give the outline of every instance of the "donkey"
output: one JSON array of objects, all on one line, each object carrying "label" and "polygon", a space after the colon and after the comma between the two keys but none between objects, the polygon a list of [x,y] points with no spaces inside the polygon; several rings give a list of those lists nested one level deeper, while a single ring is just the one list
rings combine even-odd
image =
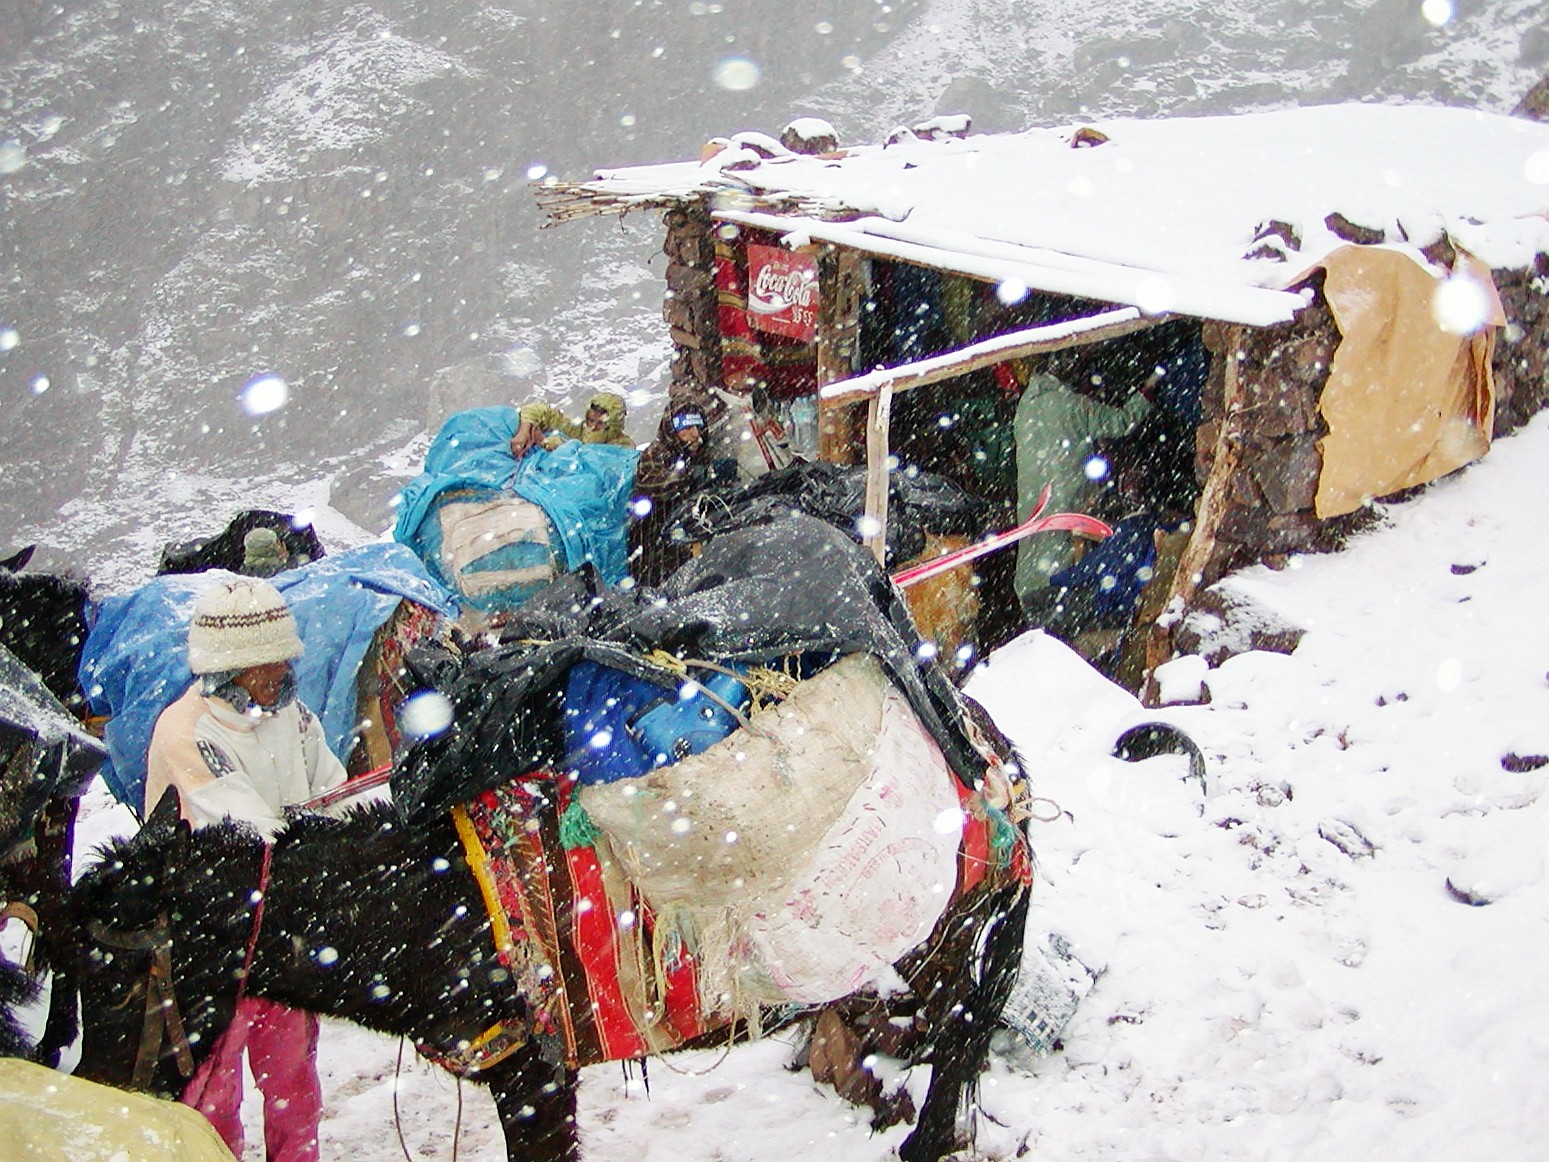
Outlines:
[{"label": "donkey", "polygon": [[[193,831],[179,819],[174,795],[168,794],[136,837],[110,845],[72,892],[71,911],[86,947],[81,966],[83,1053],[77,1074],[124,1087],[136,1071],[154,1092],[174,1097],[230,1020],[241,991],[409,1038],[433,1059],[451,1057],[494,1027],[532,1028],[533,1007],[495,956],[490,921],[452,820],[444,815],[408,827],[388,804],[357,808],[340,820],[306,816],[290,823],[268,850],[254,832],[231,823]],[[987,879],[950,906],[925,945],[904,957],[896,966],[911,988],[915,1058],[933,1063],[929,1093],[900,1155],[908,1162],[933,1162],[959,1147],[959,1113],[987,1059],[988,1043],[1019,959],[1029,889],[1023,877]],[[511,1054],[473,1076],[491,1088],[512,1161],[575,1162],[582,1156],[576,1119],[577,1063],[554,1060],[533,1035]],[[884,1001],[861,995],[839,1003],[877,1014]],[[732,1031],[724,1029],[697,1042],[724,1044]]]},{"label": "donkey", "polygon": [[[74,995],[73,975],[77,954],[72,931],[61,914],[70,878],[77,789],[70,788],[80,773],[57,761],[47,771],[14,760],[26,734],[0,726],[0,792],[0,836],[30,836],[31,842],[20,852],[0,852],[13,858],[0,863],[0,900],[27,907],[37,921],[33,957],[37,968],[55,973],[56,987],[51,1000]],[[77,717],[85,715],[86,701],[75,676],[93,612],[88,582],[67,575],[21,572],[31,559],[35,545],[0,560],[0,645],[36,676],[65,709]],[[29,1056],[43,1064],[56,1066],[63,1050],[78,1036],[74,1004],[50,1003],[46,1024]]]}]

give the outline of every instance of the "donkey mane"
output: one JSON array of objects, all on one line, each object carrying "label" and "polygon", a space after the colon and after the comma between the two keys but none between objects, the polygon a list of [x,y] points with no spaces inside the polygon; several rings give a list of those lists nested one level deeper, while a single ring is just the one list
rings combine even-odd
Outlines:
[{"label": "donkey mane", "polygon": [[[160,893],[179,872],[257,861],[263,840],[253,826],[230,819],[196,829],[156,812],[139,832],[106,841],[95,850],[87,877],[76,886],[76,900],[87,905],[99,898],[122,905],[126,890],[133,896]],[[353,872],[353,878],[367,878],[369,870],[345,859],[349,855],[391,846],[407,848],[423,845],[424,839],[408,835],[389,804],[354,806],[336,817],[305,815],[293,819],[274,837],[273,858],[295,859],[302,867],[329,878]],[[176,849],[177,855],[169,864],[168,849]]]}]

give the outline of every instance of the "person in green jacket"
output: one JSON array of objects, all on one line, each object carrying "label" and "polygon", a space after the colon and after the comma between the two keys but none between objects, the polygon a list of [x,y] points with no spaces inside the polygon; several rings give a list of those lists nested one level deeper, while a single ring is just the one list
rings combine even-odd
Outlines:
[{"label": "person in green jacket", "polygon": [[529,403],[521,407],[518,428],[510,443],[511,454],[519,460],[532,447],[541,445],[551,450],[567,439],[579,440],[585,443],[615,445],[634,449],[635,444],[625,433],[626,402],[622,396],[612,392],[597,392],[590,400],[582,421],[572,420],[556,407],[542,402]]},{"label": "person in green jacket", "polygon": [[[1098,440],[1124,436],[1150,409],[1150,403],[1138,390],[1122,407],[1114,407],[1072,390],[1048,369],[1031,374],[1019,401],[1014,422],[1019,522],[1029,519],[1045,484],[1051,488],[1045,513],[1080,512],[1092,501],[1100,474],[1089,474]],[[1045,534],[1023,539],[1019,544],[1013,586],[1024,609],[1034,605],[1053,573],[1073,563],[1070,538]]]},{"label": "person in green jacket", "polygon": [[270,528],[261,526],[249,530],[244,537],[244,558],[240,573],[249,576],[261,578],[270,578],[289,567],[290,563],[289,554],[277,532]]}]

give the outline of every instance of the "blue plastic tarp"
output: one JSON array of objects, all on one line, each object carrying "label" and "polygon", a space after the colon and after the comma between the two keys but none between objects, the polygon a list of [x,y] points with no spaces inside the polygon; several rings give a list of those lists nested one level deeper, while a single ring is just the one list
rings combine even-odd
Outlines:
[{"label": "blue plastic tarp", "polygon": [[532,449],[519,461],[510,454],[509,443],[520,421],[518,409],[510,406],[492,406],[459,412],[446,419],[427,453],[424,471],[401,491],[393,538],[413,549],[431,570],[437,569],[423,524],[433,513],[436,501],[449,490],[464,489],[511,492],[541,507],[550,521],[566,572],[591,562],[607,584],[617,584],[628,575],[628,503],[633,490],[638,450],[569,440],[553,451]]},{"label": "blue plastic tarp", "polygon": [[393,539],[414,547],[414,538],[436,499],[449,489],[469,487],[496,490],[510,489],[519,463],[510,453],[509,444],[519,424],[519,410],[510,406],[492,406],[457,412],[446,420],[429,447],[422,473],[400,492]]},{"label": "blue plastic tarp", "polygon": [[[428,576],[414,552],[396,543],[374,543],[341,552],[270,578],[291,605],[306,652],[295,664],[299,696],[321,719],[331,748],[345,762],[353,745],[358,713],[357,673],[375,634],[405,598],[449,616],[456,611],[449,592]],[[187,626],[199,594],[228,572],[160,576],[130,594],[104,600],[83,652],[79,677],[93,713],[110,716],[103,733],[109,756],[100,771],[115,797],[139,813],[142,807],[148,747],[156,719],[193,681],[187,662]]]}]

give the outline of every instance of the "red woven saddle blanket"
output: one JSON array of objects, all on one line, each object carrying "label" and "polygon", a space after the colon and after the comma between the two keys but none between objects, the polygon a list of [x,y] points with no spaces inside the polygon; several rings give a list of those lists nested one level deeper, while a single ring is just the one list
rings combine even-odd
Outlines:
[{"label": "red woven saddle blanket", "polygon": [[653,917],[578,815],[568,793],[571,782],[539,772],[487,792],[454,811],[454,819],[491,918],[497,954],[528,1001],[537,1036],[558,1039],[566,1062],[576,1066],[637,1057],[673,1047],[709,1028],[699,1016],[692,958],[684,955],[649,965]]},{"label": "red woven saddle blanket", "polygon": [[[490,915],[496,952],[529,1003],[534,1035],[550,1042],[550,1050],[575,1067],[660,1053],[743,1018],[756,1024],[769,999],[703,987],[707,959],[728,954],[712,934],[685,928],[680,918],[658,915],[627,875],[610,842],[572,796],[573,781],[541,771],[516,780],[454,810],[454,819]],[[1029,853],[1019,836],[1008,844],[1006,816],[954,780],[963,816],[953,900],[993,877],[1030,877]]]}]

